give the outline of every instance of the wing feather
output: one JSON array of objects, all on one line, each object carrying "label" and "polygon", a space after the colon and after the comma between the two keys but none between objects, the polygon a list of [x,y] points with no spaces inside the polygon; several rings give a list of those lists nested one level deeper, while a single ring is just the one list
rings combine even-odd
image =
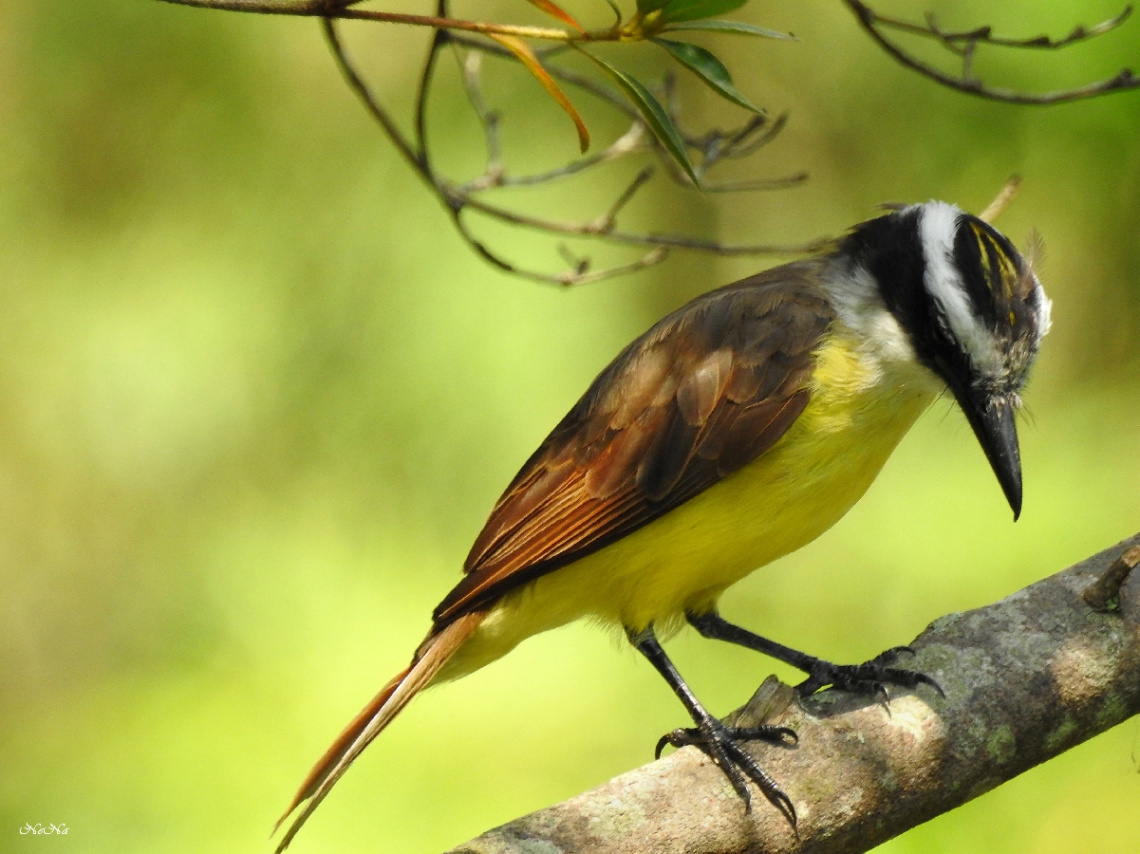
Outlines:
[{"label": "wing feather", "polygon": [[822,260],[792,263],[707,294],[668,316],[632,343],[606,368],[525,465],[494,508],[465,563],[465,576],[435,611],[436,628],[489,603],[515,587],[599,549],[658,518],[761,455],[781,438],[807,405],[815,352],[835,314],[815,282]]}]

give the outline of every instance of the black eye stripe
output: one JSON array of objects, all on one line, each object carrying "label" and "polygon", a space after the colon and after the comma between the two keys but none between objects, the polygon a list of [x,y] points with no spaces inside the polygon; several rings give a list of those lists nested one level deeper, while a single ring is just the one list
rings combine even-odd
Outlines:
[{"label": "black eye stripe", "polygon": [[920,233],[919,209],[907,209],[864,223],[856,228],[844,241],[841,251],[851,259],[852,268],[862,267],[875,278],[885,305],[910,337],[913,345],[932,336],[934,332],[923,281],[926,265]]},{"label": "black eye stripe", "polygon": [[987,328],[994,328],[997,316],[997,309],[994,297],[1001,292],[1000,287],[994,290],[995,255],[997,248],[987,235],[975,228],[973,220],[963,218],[959,223],[954,240],[954,263],[959,273],[972,313],[981,320]]}]

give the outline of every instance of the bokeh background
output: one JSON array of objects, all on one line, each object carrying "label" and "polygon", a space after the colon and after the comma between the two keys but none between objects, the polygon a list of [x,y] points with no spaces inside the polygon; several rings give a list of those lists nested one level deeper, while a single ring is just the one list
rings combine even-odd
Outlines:
[{"label": "bokeh background", "polygon": [[[520,464],[613,353],[656,318],[697,293],[781,260],[676,255],[666,266],[618,281],[565,290],[508,278],[471,254],[338,77],[314,22],[192,10],[139,0],[2,0],[0,33],[0,851],[267,852],[270,826],[328,740],[412,653],[496,497]],[[943,198],[980,211],[1012,172],[1025,176],[1024,191],[998,224],[1018,241],[1040,230],[1055,322],[1026,399],[1024,515],[1016,526],[963,418],[944,403],[922,418],[863,502],[816,544],[745,581],[725,598],[725,614],[778,639],[837,660],[860,660],[913,637],[935,616],[988,603],[1140,530],[1140,355],[1140,92],[1043,109],[993,104],[938,88],[891,63],[836,3],[763,3],[737,17],[797,33],[800,42],[712,41],[753,100],[792,116],[787,132],[753,161],[747,175],[812,174],[803,188],[726,200],[652,189],[630,207],[625,227],[787,243],[840,232],[885,202]],[[576,625],[534,640],[473,678],[426,694],[362,758],[294,844],[302,852],[437,852],[649,760],[657,735],[684,722],[682,710],[652,669],[597,630]],[[1130,852],[1140,846],[1140,730],[1134,720],[882,848],[883,852]],[[573,129],[527,76],[488,62],[487,97],[504,110],[507,166],[525,171],[572,157]],[[1065,53],[984,55],[979,70],[1004,84],[1043,90],[1082,83],[1140,62],[1140,20]],[[947,25],[994,24],[1003,34],[1059,34],[1117,13],[1113,0],[990,3],[932,2]],[[668,648],[713,711],[741,704],[773,663],[683,634]],[[357,26],[349,44],[404,119],[424,34]],[[429,122],[439,161],[459,177],[479,172],[483,148],[447,58]],[[512,198],[556,218],[589,217],[602,210],[634,166],[617,166],[584,183]],[[552,240],[483,226],[506,255],[559,270]],[[695,123],[740,120],[685,84],[686,114]],[[517,1],[457,10],[503,21],[529,18]],[[619,56],[649,77],[664,67],[650,49]],[[20,837],[26,823],[67,823],[68,837]],[[621,126],[595,110],[588,115],[600,138]],[[917,19],[928,6],[900,0],[885,7]],[[604,5],[567,5],[601,25]]]}]

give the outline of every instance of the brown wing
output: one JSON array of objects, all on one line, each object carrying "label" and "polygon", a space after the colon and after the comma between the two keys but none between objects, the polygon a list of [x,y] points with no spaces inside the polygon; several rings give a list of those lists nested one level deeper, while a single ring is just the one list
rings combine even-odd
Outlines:
[{"label": "brown wing", "polygon": [[823,261],[815,259],[782,266],[705,295],[670,315],[628,346],[601,374],[520,471],[494,509],[465,562],[465,576],[434,613],[437,627],[490,603],[514,587],[594,552],[665,514],[765,452],[784,434],[808,403],[807,383],[814,366],[813,352],[835,314],[819,289],[811,284]]}]

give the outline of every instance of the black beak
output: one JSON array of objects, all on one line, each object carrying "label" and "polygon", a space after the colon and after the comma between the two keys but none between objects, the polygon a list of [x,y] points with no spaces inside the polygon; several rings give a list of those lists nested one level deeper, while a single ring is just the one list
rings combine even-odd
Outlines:
[{"label": "black beak", "polygon": [[1019,517],[1022,501],[1022,480],[1019,447],[1015,421],[1015,405],[1009,397],[1000,395],[982,395],[968,390],[955,395],[983,450],[1014,513],[1014,521]]}]

